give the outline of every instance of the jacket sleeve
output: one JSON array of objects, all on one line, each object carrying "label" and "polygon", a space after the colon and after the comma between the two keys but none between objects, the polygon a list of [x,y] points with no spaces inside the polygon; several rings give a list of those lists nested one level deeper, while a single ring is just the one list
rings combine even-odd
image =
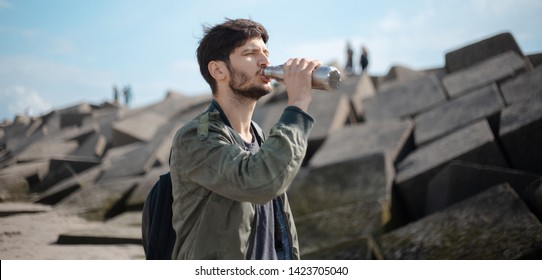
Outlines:
[{"label": "jacket sleeve", "polygon": [[201,118],[197,126],[178,135],[174,142],[171,168],[180,174],[183,181],[189,181],[221,195],[237,201],[242,201],[262,204],[284,193],[295,176],[301,165],[307,149],[308,136],[313,125],[314,121],[310,116],[296,107],[290,106],[285,109],[278,122],[273,126],[267,139],[261,146],[259,152],[253,155],[235,142],[227,129],[215,122],[208,121],[208,132],[205,127],[205,116],[202,124]]}]

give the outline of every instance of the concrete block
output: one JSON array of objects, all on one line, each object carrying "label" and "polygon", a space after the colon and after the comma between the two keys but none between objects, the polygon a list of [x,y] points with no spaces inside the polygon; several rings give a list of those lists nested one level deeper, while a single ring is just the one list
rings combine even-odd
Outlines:
[{"label": "concrete block", "polygon": [[530,211],[509,185],[503,184],[489,189],[475,196],[442,211],[383,235],[380,241],[380,246],[385,259],[418,259],[422,260],[463,259],[467,260],[478,259],[494,260],[499,259],[508,260],[521,258],[540,251],[542,247],[542,225]]},{"label": "concrete block", "polygon": [[371,97],[375,95],[375,89],[372,82],[370,78],[366,72],[361,75],[352,75],[348,76],[342,81],[340,86],[334,94],[342,94],[348,96],[352,110],[352,116],[350,116],[350,122],[355,123],[363,117],[363,111],[362,100]]},{"label": "concrete block", "polygon": [[35,119],[27,117],[21,117],[16,119],[16,121],[7,126],[3,127],[3,131],[4,135],[2,141],[3,150],[6,152],[5,160],[15,157],[30,145],[34,142],[42,138],[44,135],[43,131],[39,129],[43,124],[42,119]]},{"label": "concrete block", "polygon": [[[420,146],[468,125],[483,118],[494,119],[495,116],[499,116],[500,112],[503,108],[504,104],[499,94],[497,86],[493,84],[480,89],[472,93],[450,101],[427,112],[421,114],[415,117],[415,124],[414,137],[416,146]],[[491,127],[499,127],[496,121],[493,125]]]},{"label": "concrete block", "polygon": [[140,113],[129,118],[125,118],[113,124],[112,137],[112,143],[113,147],[117,147],[137,142],[150,142],[155,136],[157,130],[167,122],[166,118],[157,113],[151,112],[140,112]]},{"label": "concrete block", "polygon": [[122,213],[106,221],[105,224],[109,226],[127,227],[136,227],[140,229],[141,229],[142,223],[142,211],[128,211],[123,213]]},{"label": "concrete block", "polygon": [[138,183],[136,188],[131,194],[126,203],[127,209],[130,210],[142,210],[145,201],[151,189],[158,180],[160,175],[169,172],[169,165],[164,165],[152,168],[148,173],[143,176],[142,180]]},{"label": "concrete block", "polygon": [[100,175],[101,175],[102,171],[100,166],[96,166],[88,169],[77,174],[73,174],[69,177],[55,184],[46,190],[37,194],[33,201],[36,203],[51,205],[55,205],[56,204],[77,191],[82,188],[94,185]]},{"label": "concrete block", "polygon": [[315,252],[302,255],[300,259],[307,260],[374,260],[376,259],[381,260],[383,259],[379,249],[376,243],[372,237],[369,236],[363,237],[342,243],[333,247],[320,250]]},{"label": "concrete block", "polygon": [[136,177],[125,177],[112,180],[98,182],[95,184],[86,186],[56,204],[56,207],[67,213],[74,214],[91,221],[103,221],[124,212],[126,200],[134,189],[139,179]]},{"label": "concrete block", "polygon": [[64,141],[57,139],[47,137],[31,143],[19,154],[16,158],[18,162],[39,161],[48,160],[55,156],[68,155],[74,152],[79,146],[78,142],[76,140]]},{"label": "concrete block", "polygon": [[311,159],[309,163],[310,167],[318,167],[361,157],[365,155],[381,151],[385,151],[393,162],[400,160],[406,153],[410,152],[413,148],[410,140],[414,126],[412,121],[408,120],[404,121],[394,120],[386,120],[384,121],[371,121],[361,124],[346,126],[329,135],[328,137]]},{"label": "concrete block", "polygon": [[81,156],[101,158],[105,150],[107,145],[107,141],[104,135],[99,133],[94,133],[85,139],[84,139],[80,145],[77,150],[74,151],[71,155],[77,156]]},{"label": "concrete block", "polygon": [[517,170],[459,161],[453,161],[440,171],[428,184],[426,206],[426,215],[442,210],[453,204],[461,201],[499,184],[508,183],[528,206],[531,195],[529,187],[542,176]]},{"label": "concrete block", "polygon": [[542,65],[542,53],[537,53],[535,54],[531,54],[526,56],[527,58],[534,67],[538,67],[538,66]]},{"label": "concrete block", "polygon": [[[345,126],[350,114],[350,104],[347,96],[340,94],[336,94],[319,91],[313,92],[313,98],[308,110],[308,114],[312,116],[316,121],[312,130],[309,136],[307,152],[305,156],[305,163],[309,160],[329,134]],[[282,100],[268,103],[259,108],[255,114],[254,119],[261,127],[265,134],[269,135],[270,129],[279,119],[284,110],[287,106],[287,101]]]},{"label": "concrete block", "polygon": [[523,102],[528,102],[533,99],[537,99],[542,100],[542,66],[539,66],[532,71],[523,73],[512,79],[503,83],[500,88],[507,105],[510,105]]},{"label": "concrete block", "polygon": [[416,79],[424,75],[422,72],[418,71],[415,70],[402,65],[393,65],[388,72],[384,77],[382,81],[381,88],[387,86],[385,85],[390,85],[396,82],[406,81]]},{"label": "concrete block", "polygon": [[343,127],[347,121],[350,110],[349,102],[347,97],[341,95],[331,94],[324,92],[320,94],[314,94],[311,104],[307,112],[317,120],[314,126],[309,137],[309,141],[322,141],[327,137],[329,133],[333,132]]},{"label": "concrete block", "polygon": [[0,200],[1,204],[6,201],[18,201],[22,200],[27,197],[30,190],[29,185],[27,181],[22,175],[12,174],[0,174]]},{"label": "concrete block", "polygon": [[542,175],[542,150],[541,146],[542,140],[542,100],[533,99],[527,102],[515,104],[502,111],[501,116],[501,120],[499,133],[500,141],[505,152],[510,161],[513,168],[527,171]]},{"label": "concrete block", "polygon": [[27,181],[29,186],[34,186],[40,183],[44,179],[46,175],[49,171],[49,161],[39,161],[35,162],[21,163],[6,167],[7,168],[0,169],[0,175],[13,175],[22,176]]},{"label": "concrete block", "polygon": [[288,194],[292,210],[298,217],[301,216],[354,203],[373,201],[390,202],[391,198],[391,187],[394,174],[393,166],[384,153],[380,152],[350,160],[316,168],[306,168],[296,176],[288,191]]},{"label": "concrete block", "polygon": [[100,178],[100,180],[108,180],[119,177],[144,175],[147,171],[151,169],[154,163],[151,159],[152,155],[152,147],[148,144],[140,142],[133,143],[110,149],[102,160],[102,165],[103,174]]},{"label": "concrete block", "polygon": [[499,148],[495,140],[491,130],[486,120],[483,120],[469,126],[456,131],[447,136],[418,149],[410,154],[397,165],[397,175],[395,179],[396,188],[405,205],[407,213],[411,220],[415,220],[424,216],[424,211],[427,187],[427,183],[449,162],[456,159],[478,163],[503,167],[507,167],[508,165]]},{"label": "concrete block", "polygon": [[[319,91],[313,94],[313,98],[308,110],[308,114],[315,118],[317,121],[314,126],[309,137],[309,141],[317,140],[322,141],[326,138],[329,133],[343,127],[345,125],[350,109],[348,99],[348,97],[341,94],[333,94]],[[255,117],[255,119],[263,129],[264,133],[268,134],[272,126],[277,122],[287,105],[287,101],[280,101],[264,105],[266,112],[265,117],[259,122]]]},{"label": "concrete block", "polygon": [[81,103],[59,110],[58,112],[60,119],[60,127],[61,129],[72,126],[81,126],[86,118],[91,117],[93,109],[91,105],[87,103]]},{"label": "concrete block", "polygon": [[301,217],[297,216],[295,222],[299,240],[300,251],[301,255],[313,254],[319,251],[338,246],[346,242],[357,240],[360,236],[375,235],[380,235],[384,223],[383,218],[383,213],[389,211],[389,205],[384,201],[365,201],[329,209]]},{"label": "concrete block", "polygon": [[104,168],[104,173],[100,180],[107,180],[119,177],[128,176],[137,176],[146,174],[152,167],[168,164],[169,156],[173,135],[179,127],[183,124],[178,121],[171,121],[162,126],[156,131],[155,136],[149,143],[135,143],[115,148],[109,150],[108,154],[104,157],[102,165]]},{"label": "concrete block", "polygon": [[32,192],[42,192],[54,185],[69,177],[76,176],[76,174],[100,164],[100,159],[93,157],[71,156],[58,156],[50,159],[49,165],[49,171],[43,181],[38,184],[34,187],[32,187]]},{"label": "concrete block", "polygon": [[92,117],[84,120],[82,127],[87,127],[91,126],[93,127],[97,127],[96,132],[104,136],[107,144],[111,146],[112,144],[113,124],[120,118],[122,110],[116,107],[108,107],[100,109],[93,111]]},{"label": "concrete block", "polygon": [[108,244],[135,244],[139,245],[142,244],[141,229],[136,227],[130,227],[110,226],[102,225],[94,228],[79,230],[68,231],[60,234],[56,243],[65,245],[68,244]]},{"label": "concrete block", "polygon": [[0,204],[0,217],[5,217],[14,215],[27,214],[31,214],[47,212],[52,210],[50,206],[21,202],[5,202]]},{"label": "concrete block", "polygon": [[513,51],[511,51],[498,55],[459,71],[450,74],[443,78],[442,82],[450,97],[453,98],[467,93],[475,89],[497,82],[501,81],[514,75],[519,72],[527,70],[529,66],[524,58]]},{"label": "concrete block", "polygon": [[528,195],[527,204],[540,221],[542,222],[542,178],[541,178],[532,183],[528,188],[527,193]]},{"label": "concrete block", "polygon": [[364,100],[363,103],[366,120],[373,120],[410,117],[433,107],[445,101],[446,97],[440,86],[440,82],[435,75],[425,75],[418,78],[395,84],[395,85],[384,90],[379,90],[375,96]]},{"label": "concrete block", "polygon": [[516,52],[519,56],[523,56],[523,54],[515,39],[511,33],[502,33],[468,45],[447,53],[445,56],[445,61],[446,67],[449,73],[456,72],[474,65],[497,55],[510,51]]}]

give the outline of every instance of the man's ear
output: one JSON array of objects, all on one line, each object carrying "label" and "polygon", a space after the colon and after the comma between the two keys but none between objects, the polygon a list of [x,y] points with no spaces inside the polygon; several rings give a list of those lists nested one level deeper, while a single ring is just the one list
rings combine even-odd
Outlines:
[{"label": "man's ear", "polygon": [[213,61],[209,62],[208,67],[209,72],[214,79],[218,81],[221,80],[225,79],[227,76],[227,68],[224,62],[220,61]]}]

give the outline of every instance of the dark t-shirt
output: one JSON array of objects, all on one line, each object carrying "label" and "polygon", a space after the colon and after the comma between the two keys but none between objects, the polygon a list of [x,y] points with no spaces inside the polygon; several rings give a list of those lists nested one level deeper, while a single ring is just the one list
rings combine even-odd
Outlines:
[{"label": "dark t-shirt", "polygon": [[[291,243],[286,233],[286,221],[282,209],[282,204],[278,198],[276,198],[262,205],[257,204],[253,224],[253,228],[250,243],[247,254],[247,259],[260,260],[292,259],[290,253],[285,256],[285,252],[291,252]],[[245,143],[245,148],[253,154],[257,153],[260,147],[253,132],[252,134],[253,143]],[[284,250],[285,247],[289,249]]]}]

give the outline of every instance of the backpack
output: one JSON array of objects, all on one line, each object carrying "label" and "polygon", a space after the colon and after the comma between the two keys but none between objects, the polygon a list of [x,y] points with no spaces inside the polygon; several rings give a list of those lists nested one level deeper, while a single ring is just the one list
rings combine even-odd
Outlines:
[{"label": "backpack", "polygon": [[173,202],[172,187],[170,172],[159,176],[159,179],[151,189],[144,203],[142,214],[142,236],[145,255],[147,260],[170,260],[173,249],[175,243],[176,235],[172,225],[172,206]]}]

